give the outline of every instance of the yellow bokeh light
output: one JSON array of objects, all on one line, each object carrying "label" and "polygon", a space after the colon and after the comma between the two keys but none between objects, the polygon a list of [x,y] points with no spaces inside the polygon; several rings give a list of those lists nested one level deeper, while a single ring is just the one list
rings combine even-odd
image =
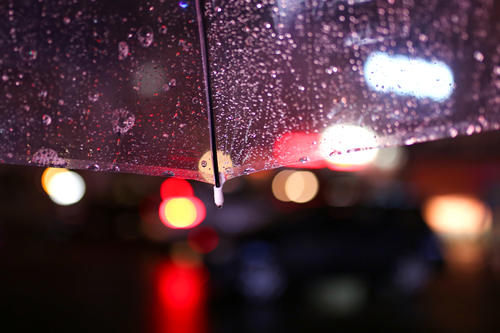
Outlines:
[{"label": "yellow bokeh light", "polygon": [[288,178],[294,171],[292,170],[283,170],[276,174],[273,179],[272,184],[272,191],[275,198],[281,201],[285,202],[289,202],[290,200],[287,196],[286,192],[285,191],[285,185]]},{"label": "yellow bokeh light", "polygon": [[[212,157],[212,151],[208,151],[203,154],[199,161],[198,165],[198,169],[203,179],[208,182],[213,183],[214,179],[214,175]],[[219,171],[225,174],[229,173],[233,167],[233,163],[230,156],[226,154],[221,151],[217,151],[217,155]]]},{"label": "yellow bokeh light", "polygon": [[478,199],[472,196],[455,194],[456,195],[441,195],[432,197],[424,204],[423,211],[424,219],[433,231],[445,237],[458,238],[473,238],[479,236],[489,230],[491,226],[492,214],[490,208]]},{"label": "yellow bokeh light", "polygon": [[166,219],[173,227],[180,228],[185,228],[195,223],[197,216],[197,212],[195,204],[187,198],[171,198],[166,204],[164,210],[165,215]]},{"label": "yellow bokeh light", "polygon": [[319,183],[317,178],[313,172],[307,171],[295,171],[287,177],[284,188],[285,193],[287,198],[291,201],[297,203],[305,203],[311,201],[316,195],[318,191],[319,187]]}]

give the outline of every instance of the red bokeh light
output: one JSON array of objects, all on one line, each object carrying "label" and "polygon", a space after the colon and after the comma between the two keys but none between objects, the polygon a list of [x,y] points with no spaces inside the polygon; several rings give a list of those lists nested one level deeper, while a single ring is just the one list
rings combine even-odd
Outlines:
[{"label": "red bokeh light", "polygon": [[219,242],[219,237],[217,233],[213,228],[209,227],[204,227],[194,230],[190,231],[188,235],[188,242],[191,248],[196,251],[200,253],[208,253],[214,250],[217,246]]},{"label": "red bokeh light", "polygon": [[208,274],[204,267],[198,264],[177,262],[166,262],[160,266],[157,272],[155,285],[156,289],[155,320],[156,324],[155,331],[164,333],[204,333],[207,329],[205,308],[206,294],[206,282],[208,278]]},{"label": "red bokeh light", "polygon": [[167,178],[162,184],[160,190],[161,197],[163,200],[167,198],[174,197],[190,197],[194,195],[193,189],[190,183],[184,179],[174,178]]},{"label": "red bokeh light", "polygon": [[311,133],[309,134],[301,132],[290,132],[283,135],[275,141],[273,148],[273,154],[276,161],[281,164],[296,168],[318,169],[326,167],[326,163],[319,153],[318,148],[320,137],[320,133]]}]

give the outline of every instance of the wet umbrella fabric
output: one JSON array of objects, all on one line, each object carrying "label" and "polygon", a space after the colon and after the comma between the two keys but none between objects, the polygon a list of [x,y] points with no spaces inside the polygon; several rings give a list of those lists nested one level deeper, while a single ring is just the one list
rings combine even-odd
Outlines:
[{"label": "wet umbrella fabric", "polygon": [[[213,0],[200,4],[194,1],[156,1],[142,2],[127,0],[119,3],[84,1],[37,2],[33,1],[5,1],[0,4],[0,51],[1,98],[0,103],[0,159],[1,163],[26,164],[181,177],[215,183],[214,169],[218,168],[224,179],[285,165],[310,162],[347,151],[393,145],[406,145],[460,135],[467,135],[500,128],[500,93],[500,6],[489,0],[352,1],[297,0],[231,1]],[[278,144],[294,133],[305,140],[288,140],[288,147]],[[370,135],[357,135],[359,127]]]}]

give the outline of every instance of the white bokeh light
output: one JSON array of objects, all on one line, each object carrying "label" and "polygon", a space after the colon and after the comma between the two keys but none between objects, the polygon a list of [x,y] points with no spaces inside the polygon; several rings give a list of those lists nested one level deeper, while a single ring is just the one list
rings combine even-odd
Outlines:
[{"label": "white bokeh light", "polygon": [[336,170],[355,171],[371,163],[376,157],[379,149],[375,149],[378,145],[375,134],[370,130],[366,128],[354,125],[339,125],[329,126],[322,134],[320,144],[320,154],[325,160],[334,166]]},{"label": "white bokeh light", "polygon": [[85,183],[82,177],[78,174],[72,171],[64,170],[53,175],[48,181],[46,185],[46,190],[51,200],[57,204],[65,206],[74,204],[81,200],[85,193]]},{"label": "white bokeh light", "polygon": [[437,61],[429,61],[419,58],[413,58],[403,55],[396,55],[392,56],[381,52],[375,52],[370,55],[366,61],[364,67],[364,75],[367,83],[371,89],[382,92],[393,92],[397,94],[414,96],[418,98],[429,98],[439,102],[445,100],[452,94],[455,85],[452,71],[449,66],[443,62]]}]

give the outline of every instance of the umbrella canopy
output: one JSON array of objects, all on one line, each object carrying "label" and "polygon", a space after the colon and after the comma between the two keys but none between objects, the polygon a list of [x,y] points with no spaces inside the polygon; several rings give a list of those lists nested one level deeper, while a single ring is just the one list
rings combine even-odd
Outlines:
[{"label": "umbrella canopy", "polygon": [[4,163],[28,164],[182,177],[213,183],[219,182],[217,168],[225,179],[261,170],[299,163],[304,165],[341,154],[378,147],[416,143],[500,128],[500,5],[492,0],[351,0],[347,1],[303,0],[159,1],[65,1],[50,2],[9,0],[0,3],[0,76],[0,161]]}]

